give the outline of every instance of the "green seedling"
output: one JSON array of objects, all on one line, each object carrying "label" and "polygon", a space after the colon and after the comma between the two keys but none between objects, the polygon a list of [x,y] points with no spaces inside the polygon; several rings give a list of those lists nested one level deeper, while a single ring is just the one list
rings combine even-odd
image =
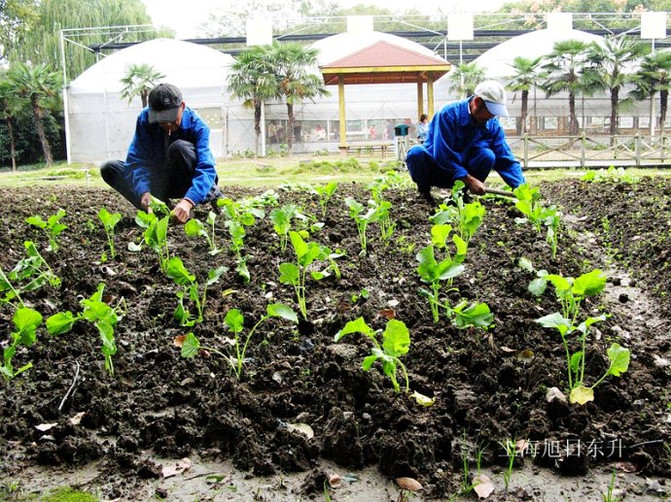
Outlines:
[{"label": "green seedling", "polygon": [[613,466],[611,477],[607,488],[607,492],[602,495],[603,502],[618,502],[621,500],[614,495],[615,489],[615,483],[617,476],[616,470]]},{"label": "green seedling", "polygon": [[117,351],[114,334],[114,329],[121,317],[125,312],[125,303],[122,299],[119,305],[112,307],[103,301],[103,295],[105,284],[100,282],[96,291],[90,298],[81,300],[82,311],[76,316],[70,311],[60,312],[49,317],[46,322],[47,331],[52,335],[57,335],[69,332],[78,320],[84,320],[95,326],[98,330],[102,343],[101,351],[105,360],[105,368],[111,376],[115,375],[112,357]]},{"label": "green seedling", "polygon": [[170,254],[167,238],[169,222],[171,217],[168,209],[166,205],[157,199],[152,199],[150,205],[152,212],[148,213],[139,210],[134,221],[141,227],[145,229],[143,235],[144,241],[157,255],[161,271],[165,273]]},{"label": "green seedling", "polygon": [[192,333],[187,334],[182,344],[181,355],[185,358],[193,358],[201,349],[209,351],[222,357],[228,362],[239,380],[241,378],[243,367],[245,360],[245,355],[252,337],[260,325],[271,318],[281,318],[297,324],[298,320],[296,313],[289,307],[280,303],[268,305],[266,314],[248,331],[247,335],[243,338],[242,334],[244,330],[244,317],[238,309],[232,309],[227,312],[224,321],[227,327],[235,337],[227,342],[235,348],[235,357],[226,354],[214,348],[201,345],[197,337]]},{"label": "green seedling", "polygon": [[370,223],[379,221],[380,210],[384,210],[381,205],[372,200],[369,201],[367,207],[357,201],[351,197],[347,197],[345,202],[350,211],[349,215],[353,218],[356,224],[359,235],[361,247],[360,255],[365,256],[367,252],[367,227]]},{"label": "green seedling", "polygon": [[[417,271],[422,281],[431,285],[431,291],[422,289],[419,291],[429,299],[430,307],[434,323],[437,323],[439,319],[439,308],[441,304],[440,297],[442,282],[445,281],[449,292],[454,278],[463,273],[464,269],[463,261],[466,253],[465,244],[456,234],[453,241],[458,248],[453,257],[448,251],[445,258],[440,261],[436,261],[434,245],[432,244],[422,249],[416,256],[419,265]],[[441,233],[449,224],[440,228]]]},{"label": "green seedling", "polygon": [[273,204],[277,202],[277,196],[272,192],[267,192],[264,194],[254,198],[237,201],[227,198],[222,198],[217,201],[217,205],[222,208],[225,219],[226,217],[225,225],[228,230],[231,241],[230,249],[236,257],[236,270],[245,283],[249,282],[251,278],[247,265],[247,257],[242,254],[246,232],[245,227],[253,226],[257,219],[265,218],[265,212],[261,207]]},{"label": "green seedling", "polygon": [[359,299],[367,300],[370,296],[370,294],[368,290],[364,288],[362,288],[358,294],[352,294],[350,298],[352,302],[352,303],[356,303]]},{"label": "green seedling", "polygon": [[61,283],[60,278],[55,275],[32,241],[25,241],[24,245],[26,252],[26,257],[20,260],[11,271],[6,274],[0,267],[0,294],[5,295],[0,297],[0,305],[7,303],[14,304],[14,300],[19,303],[14,307],[25,307],[24,303],[19,293],[37,290],[47,284],[49,284],[54,287],[59,287]]},{"label": "green seedling", "polygon": [[3,363],[0,367],[0,372],[7,381],[32,367],[32,363],[30,362],[15,370],[12,363],[13,358],[19,345],[28,347],[33,345],[36,340],[36,330],[42,323],[42,315],[38,312],[30,308],[21,307],[16,310],[12,319],[15,329],[11,334],[12,341],[3,351]]},{"label": "green seedling", "polygon": [[[111,213],[104,207],[98,211],[98,217],[102,224],[106,235],[109,251],[109,258],[113,260],[116,256],[115,244],[114,242],[115,228],[121,219],[121,214],[117,212]],[[103,252],[103,257],[102,262],[106,262],[106,256]]]},{"label": "green seedling", "polygon": [[[573,403],[583,404],[594,399],[594,388],[610,375],[618,377],[627,371],[630,360],[630,351],[614,342],[606,351],[610,364],[605,373],[591,386],[584,386],[585,372],[586,345],[591,325],[606,320],[606,315],[590,317],[579,323],[577,319],[582,301],[586,298],[601,293],[605,287],[606,277],[601,270],[596,269],[575,279],[555,274],[548,274],[543,269],[537,273],[538,278],[531,282],[529,286],[530,291],[537,296],[543,295],[548,283],[552,284],[561,306],[561,312],[556,312],[540,318],[535,321],[544,327],[556,329],[560,334],[565,351],[568,381],[570,393],[569,400]],[[572,354],[571,349],[573,344],[571,338],[572,334],[577,334],[576,341],[580,348]]]},{"label": "green seedling", "polygon": [[452,319],[455,326],[459,328],[479,327],[487,330],[493,323],[494,317],[490,310],[489,306],[485,303],[481,303],[475,302],[469,305],[467,301],[463,301],[453,307],[449,307],[446,301],[445,306],[448,317]]},{"label": "green seedling", "polygon": [[481,203],[477,201],[465,204],[463,200],[463,190],[465,186],[462,181],[457,180],[452,189],[452,204],[441,204],[435,214],[428,219],[434,224],[443,224],[450,223],[455,226],[456,230],[463,241],[468,245],[473,236],[484,220],[485,210]]},{"label": "green seedling", "polygon": [[337,189],[338,183],[333,181],[325,185],[321,186],[315,186],[314,189],[319,197],[319,201],[318,201],[322,211],[321,217],[324,218],[326,214],[328,202]]},{"label": "green seedling", "polygon": [[541,195],[537,187],[530,187],[527,183],[517,187],[514,191],[517,201],[515,207],[526,217],[514,219],[519,224],[529,222],[535,227],[538,232],[541,232],[544,225],[547,228],[546,237],[547,242],[551,245],[552,257],[556,257],[558,239],[562,213],[554,206],[544,207],[541,203]]},{"label": "green seedling", "polygon": [[292,219],[297,218],[305,220],[307,218],[300,213],[299,207],[293,204],[288,204],[273,210],[270,214],[270,218],[273,224],[273,228],[280,238],[280,249],[283,254],[286,250],[288,241],[288,234],[291,228],[292,223]]},{"label": "green seedling", "polygon": [[38,215],[34,215],[26,218],[26,222],[43,230],[47,236],[50,245],[47,247],[47,251],[56,252],[59,248],[58,242],[60,235],[68,226],[59,221],[67,214],[63,209],[59,209],[56,214],[52,215],[45,221]]},{"label": "green seedling", "polygon": [[[196,276],[188,271],[179,257],[172,257],[168,262],[166,270],[166,275],[175,281],[177,285],[182,286],[182,290],[176,293],[179,300],[179,304],[173,316],[180,322],[180,326],[192,326],[203,321],[208,287],[217,282],[220,278],[222,274],[228,270],[226,266],[221,266],[208,272],[208,278],[202,286],[202,292],[200,292],[200,286],[196,280]],[[196,316],[192,316],[187,303],[190,300],[196,306]]]},{"label": "green seedling", "polygon": [[205,224],[195,218],[190,219],[184,226],[184,229],[187,236],[192,237],[200,236],[205,238],[209,248],[209,254],[213,256],[218,254],[223,250],[218,247],[216,242],[215,227],[217,215],[214,211],[209,211]]},{"label": "green seedling", "polygon": [[514,465],[515,457],[517,453],[517,447],[515,439],[506,439],[505,441],[500,443],[506,453],[507,459],[507,463],[506,467],[503,471],[504,482],[505,492],[508,492],[509,485]]},{"label": "green seedling", "polygon": [[[382,371],[389,377],[396,392],[400,392],[400,385],[397,379],[397,372],[401,369],[405,382],[405,392],[410,391],[408,374],[405,365],[401,362],[400,357],[408,353],[411,342],[408,329],[404,323],[395,319],[389,320],[384,331],[380,330],[374,330],[368,326],[362,316],[348,323],[335,336],[334,341],[338,342],[346,335],[354,333],[362,333],[373,343],[372,354],[363,359],[362,368],[366,371],[370,371],[374,363],[379,360],[382,364]],[[378,342],[377,335],[382,332],[382,344]]]},{"label": "green seedling", "polygon": [[[289,236],[291,242],[296,256],[296,263],[286,262],[279,265],[280,277],[279,279],[282,284],[289,284],[293,286],[295,291],[300,312],[306,320],[307,318],[306,289],[306,279],[310,268],[316,262],[320,261],[333,260],[331,251],[328,247],[323,246],[316,242],[305,242],[298,232],[290,231]],[[333,266],[329,265],[327,269],[322,271],[310,270],[310,276],[315,280],[321,280],[329,276],[329,269],[333,270]]]}]

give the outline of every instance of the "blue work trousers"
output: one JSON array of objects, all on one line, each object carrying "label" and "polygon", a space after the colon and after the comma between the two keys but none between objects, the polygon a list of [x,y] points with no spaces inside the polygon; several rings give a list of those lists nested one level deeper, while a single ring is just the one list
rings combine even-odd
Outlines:
[{"label": "blue work trousers", "polygon": [[[455,171],[441,168],[436,162],[433,157],[423,145],[415,145],[408,152],[406,159],[406,164],[412,179],[419,188],[437,187],[444,188],[451,188],[455,181]],[[470,175],[484,182],[493,168],[496,159],[494,153],[490,148],[480,145],[473,145],[463,156],[464,164],[463,166]]]}]

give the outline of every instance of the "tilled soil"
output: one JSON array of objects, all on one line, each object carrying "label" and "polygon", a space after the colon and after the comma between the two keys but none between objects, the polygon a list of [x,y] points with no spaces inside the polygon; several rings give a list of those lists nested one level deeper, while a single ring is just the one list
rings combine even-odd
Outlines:
[{"label": "tilled soil", "polygon": [[[343,276],[306,281],[307,319],[297,324],[273,318],[260,324],[248,348],[240,380],[222,355],[233,354],[224,317],[234,307],[244,315],[245,334],[262,318],[269,303],[284,302],[298,312],[293,287],[279,282],[279,263],[294,260],[291,243],[284,253],[268,216],[274,205],[247,230],[243,245],[251,280],[246,284],[237,273],[223,214],[218,219],[215,238],[226,251],[212,257],[203,238],[188,238],[178,225],[169,228],[169,248],[202,283],[210,270],[224,264],[229,270],[208,289],[204,321],[188,329],[174,319],[177,285],[160,270],[156,254],[145,245],[140,252],[129,251],[127,243],[143,241],[132,208],[113,192],[81,188],[1,189],[0,195],[13,204],[0,223],[1,268],[8,273],[25,254],[23,242],[31,239],[62,282],[59,288],[48,286],[21,295],[26,303],[46,317],[61,311],[81,312],[81,302],[105,282],[105,302],[126,309],[115,330],[118,353],[113,356],[114,376],[105,371],[97,328],[79,321],[69,333],[50,337],[42,325],[35,344],[18,350],[13,362],[15,369],[32,361],[33,367],[2,386],[0,416],[1,477],[9,480],[27,465],[83,465],[95,461],[105,464],[106,497],[130,500],[144,479],[161,476],[161,466],[147,458],[145,451],[174,460],[194,455],[214,461],[226,460],[254,476],[298,472],[306,473],[301,495],[323,494],[325,475],[314,468],[320,458],[352,470],[375,465],[385,477],[413,477],[421,482],[427,499],[459,492],[465,455],[473,468],[479,451],[483,466],[505,466],[508,460],[502,445],[513,439],[519,446],[515,461],[553,468],[562,474],[585,476],[590,468],[608,463],[649,476],[671,476],[668,430],[670,361],[668,269],[671,182],[651,178],[633,186],[569,181],[541,186],[548,203],[560,204],[567,220],[555,259],[543,235],[514,220],[521,216],[508,199],[481,198],[488,212],[471,242],[463,274],[454,279],[454,290],[443,294],[454,306],[461,299],[488,303],[494,316],[494,327],[458,329],[445,318],[434,324],[417,270],[416,253],[430,242],[432,206],[417,199],[413,190],[397,188],[384,191],[397,230],[388,242],[382,241],[377,223],[368,226],[369,252],[362,257],[357,229],[343,200],[350,195],[363,203],[371,196],[363,185],[341,183],[322,217],[316,193],[276,189],[279,206],[292,202],[325,225],[308,238],[347,253],[337,260]],[[587,384],[594,383],[608,366],[606,349],[614,340],[632,351],[630,370],[619,378],[609,377],[595,389],[595,400],[583,406],[545,399],[549,387],[567,388],[564,350],[559,335],[534,321],[559,309],[551,288],[539,300],[527,288],[535,274],[519,266],[521,256],[540,269],[572,278],[596,268],[609,270],[620,261],[652,302],[650,309],[633,312],[634,299],[604,294],[584,301],[583,317],[604,312],[610,316],[592,329],[587,349]],[[436,399],[432,406],[421,406],[405,392],[395,392],[378,361],[369,372],[360,367],[373,346],[363,335],[349,335],[336,344],[333,337],[347,322],[362,316],[373,329],[383,330],[391,317],[404,322],[411,334],[409,353],[401,358],[408,371],[410,389]],[[68,212],[57,252],[48,252],[46,235],[24,221],[36,213],[46,219],[60,208]],[[102,207],[124,214],[115,237],[118,257],[101,264],[107,242],[96,213]],[[205,347],[194,358],[184,359],[174,341],[191,330]],[[0,307],[0,325],[4,346],[9,344],[14,308],[7,304]],[[259,189],[225,189],[225,195],[237,200],[261,194]],[[313,436],[296,429],[296,423],[310,426]],[[607,288],[619,286],[622,276],[613,276]],[[207,212],[200,207],[195,216],[204,221]]]}]

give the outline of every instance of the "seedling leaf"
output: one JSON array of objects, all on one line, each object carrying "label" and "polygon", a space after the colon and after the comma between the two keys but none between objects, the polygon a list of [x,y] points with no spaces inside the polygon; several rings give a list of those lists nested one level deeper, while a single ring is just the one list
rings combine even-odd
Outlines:
[{"label": "seedling leaf", "polygon": [[370,337],[374,337],[375,331],[368,326],[362,316],[352,321],[350,321],[339,331],[338,331],[334,338],[334,341],[337,342],[345,335],[353,333],[360,332]]},{"label": "seedling leaf", "polygon": [[630,353],[629,349],[622,347],[617,343],[613,343],[607,350],[608,357],[611,362],[610,368],[607,373],[617,377],[621,376],[621,374],[627,372],[630,360]]},{"label": "seedling leaf", "polygon": [[270,317],[279,317],[297,324],[298,323],[298,319],[297,315],[291,308],[284,304],[278,303],[274,304],[267,305],[267,315]]},{"label": "seedling leaf", "polygon": [[395,319],[391,319],[387,324],[383,336],[383,346],[385,353],[394,357],[398,357],[407,353],[410,345],[410,338],[408,329],[404,323]]},{"label": "seedling leaf", "polygon": [[191,332],[189,332],[184,339],[182,343],[181,350],[181,356],[185,358],[191,358],[197,355],[200,348],[200,343],[197,337]]},{"label": "seedling leaf", "polygon": [[594,400],[594,392],[592,388],[586,387],[579,385],[571,390],[569,399],[571,403],[575,403],[583,405],[587,403]]},{"label": "seedling leaf", "polygon": [[232,309],[227,312],[225,317],[224,322],[233,333],[240,333],[243,329],[244,317],[238,309]]},{"label": "seedling leaf", "polygon": [[70,310],[65,312],[60,312],[49,317],[46,322],[46,326],[47,330],[50,335],[59,335],[70,331],[75,323],[76,319]]}]

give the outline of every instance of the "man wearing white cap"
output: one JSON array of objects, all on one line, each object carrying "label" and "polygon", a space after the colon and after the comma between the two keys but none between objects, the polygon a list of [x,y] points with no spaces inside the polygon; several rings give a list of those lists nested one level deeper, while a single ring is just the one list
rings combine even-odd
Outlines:
[{"label": "man wearing white cap", "polygon": [[222,195],[217,185],[218,180],[213,156],[209,146],[209,128],[196,112],[186,106],[180,90],[172,84],[162,83],[152,89],[148,98],[149,104],[137,118],[135,134],[127,154],[126,161],[116,160],[105,162],[101,167],[101,175],[105,182],[115,189],[137,208],[147,211],[152,196],[167,203],[173,198],[181,198],[172,211],[174,221],[184,223],[189,219],[191,210],[196,205],[208,202],[214,203]]},{"label": "man wearing white cap", "polygon": [[410,149],[405,160],[412,179],[417,185],[420,195],[428,200],[432,200],[430,189],[434,186],[444,188],[451,188],[456,180],[461,180],[472,194],[485,195],[485,181],[492,169],[496,170],[507,184],[514,188],[525,182],[520,163],[515,158],[506,142],[503,130],[498,120],[491,120],[498,116],[508,117],[505,89],[497,82],[491,80],[480,83],[475,89],[474,95],[466,99],[445,105],[431,120],[425,142]]}]

